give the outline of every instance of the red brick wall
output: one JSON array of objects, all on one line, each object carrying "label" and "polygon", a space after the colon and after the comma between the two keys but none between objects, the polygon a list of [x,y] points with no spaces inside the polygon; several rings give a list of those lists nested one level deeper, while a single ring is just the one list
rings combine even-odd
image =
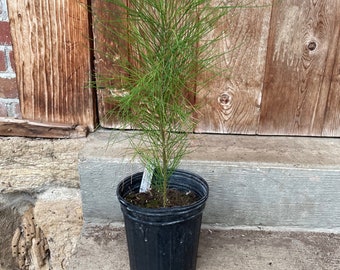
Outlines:
[{"label": "red brick wall", "polygon": [[8,15],[7,11],[6,0],[0,0],[0,117],[20,117],[20,112],[17,86],[15,73],[14,66],[13,51],[12,47],[10,31],[10,27],[8,19]]}]

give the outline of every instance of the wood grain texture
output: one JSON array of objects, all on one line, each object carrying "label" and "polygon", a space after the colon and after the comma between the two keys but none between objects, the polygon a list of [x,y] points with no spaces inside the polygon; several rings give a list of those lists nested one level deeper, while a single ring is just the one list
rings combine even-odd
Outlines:
[{"label": "wood grain texture", "polygon": [[[278,2],[273,7],[272,18],[268,46],[268,52],[259,130],[259,134],[286,135],[340,135],[339,122],[339,95],[337,91],[339,83],[335,81],[339,73],[335,65],[339,60],[338,52],[339,46],[339,29],[340,1],[313,0],[313,1],[288,0]],[[326,124],[324,133],[324,122]]]},{"label": "wood grain texture", "polygon": [[[106,80],[113,76],[111,75],[116,72],[122,72],[118,68],[114,66],[114,60],[122,51],[126,50],[126,54],[128,54],[128,44],[121,40],[113,38],[110,31],[110,27],[113,29],[117,27],[122,28],[122,25],[114,21],[116,16],[120,16],[118,7],[104,1],[98,0],[92,0],[93,20],[94,45],[95,61],[95,67],[98,90],[97,93],[98,109],[100,125],[107,128],[120,128],[119,120],[115,114],[114,110],[115,106],[110,100],[110,91],[107,87],[108,84]],[[109,84],[113,85],[111,90],[115,88],[116,81],[112,80]],[[105,80],[105,87],[101,88],[101,80]]]},{"label": "wood grain texture", "polygon": [[1,136],[12,136],[42,138],[80,138],[88,136],[88,128],[85,126],[80,126],[64,124],[46,123],[35,122],[24,120],[13,119],[5,118],[0,118],[0,132]]},{"label": "wood grain texture", "polygon": [[87,1],[83,0],[76,1],[68,0],[31,0],[10,0],[8,4],[16,67],[16,71],[20,96],[22,114],[23,118],[41,122],[61,123],[85,125],[93,130],[95,122],[95,116],[93,91],[89,88],[89,79],[91,75],[89,40],[89,27],[88,12],[86,7]]},{"label": "wood grain texture", "polygon": [[203,105],[200,111],[199,122],[196,132],[236,133],[253,134],[256,132],[260,113],[261,91],[262,92],[266,53],[266,47],[269,30],[271,6],[271,1],[267,0],[245,1],[228,1],[229,5],[236,4],[242,7],[231,10],[224,23],[221,27],[226,34],[225,38],[219,42],[217,49],[221,52],[227,52],[219,64],[221,69],[225,70],[220,78],[216,78],[210,85],[198,91],[197,98],[197,103]]},{"label": "wood grain texture", "polygon": [[[133,55],[138,53],[133,51],[133,46],[129,45],[126,41],[115,37],[112,33],[111,29],[115,29],[115,32],[124,31],[124,22],[117,20],[120,16],[126,16],[125,11],[120,12],[121,8],[118,7],[111,3],[99,0],[92,0],[93,20],[95,63],[96,76],[98,89],[97,93],[98,107],[100,126],[107,128],[123,128],[117,116],[117,107],[110,99],[110,97],[119,82],[116,75],[122,73],[122,68],[115,66],[115,61],[122,57],[128,59],[132,65],[138,65]],[[187,93],[190,100],[194,103],[195,98],[193,94]],[[101,88],[101,80],[103,80],[105,86]],[[114,72],[116,79],[112,79]],[[130,127],[124,126],[125,129]]]},{"label": "wood grain texture", "polygon": [[[334,34],[333,41],[335,43],[332,47],[333,51],[330,55],[329,59],[331,67],[330,68],[331,83],[327,101],[327,105],[326,109],[325,118],[322,131],[322,136],[340,136],[340,75],[340,55],[339,51],[340,47],[340,34],[339,19],[337,25],[334,29],[333,36]],[[337,17],[338,19],[340,16],[340,8],[338,4]],[[334,63],[332,58],[334,55]]]}]

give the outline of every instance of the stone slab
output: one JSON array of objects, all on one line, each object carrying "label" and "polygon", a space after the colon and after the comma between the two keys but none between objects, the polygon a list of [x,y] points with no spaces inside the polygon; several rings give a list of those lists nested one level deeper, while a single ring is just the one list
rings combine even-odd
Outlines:
[{"label": "stone slab", "polygon": [[31,194],[42,192],[51,187],[56,186],[60,187],[79,188],[78,159],[78,155],[80,150],[86,142],[86,138],[80,139],[57,140],[43,139],[33,139],[14,137],[0,137],[0,194],[6,194],[24,192]]}]

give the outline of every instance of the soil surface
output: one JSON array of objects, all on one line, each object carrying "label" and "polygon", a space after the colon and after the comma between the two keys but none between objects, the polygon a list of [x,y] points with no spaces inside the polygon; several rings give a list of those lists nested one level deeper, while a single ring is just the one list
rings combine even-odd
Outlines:
[{"label": "soil surface", "polygon": [[[154,190],[150,190],[150,191],[143,193],[130,192],[125,198],[125,199],[132,204],[135,205],[146,208],[160,208],[164,207],[163,200],[163,195],[161,192]],[[167,199],[165,207],[169,207],[184,206],[189,205],[197,201],[198,199],[197,195],[191,191],[187,192],[180,191],[175,189],[167,189]]]}]

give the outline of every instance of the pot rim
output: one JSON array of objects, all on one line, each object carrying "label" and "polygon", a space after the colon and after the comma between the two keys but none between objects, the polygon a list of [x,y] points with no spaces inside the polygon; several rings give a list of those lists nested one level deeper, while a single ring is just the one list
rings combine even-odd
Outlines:
[{"label": "pot rim", "polygon": [[192,204],[184,206],[163,207],[159,208],[147,208],[135,205],[125,200],[123,196],[124,190],[128,187],[124,186],[129,183],[133,186],[131,190],[135,190],[140,187],[136,183],[134,187],[132,181],[137,178],[137,179],[142,178],[143,172],[138,172],[124,178],[118,185],[116,191],[117,197],[121,204],[122,204],[130,210],[145,213],[146,209],[150,214],[155,215],[163,215],[169,212],[185,212],[193,209],[202,207],[208,198],[209,192],[209,187],[206,181],[202,177],[197,174],[184,170],[176,169],[169,181],[174,181],[175,178],[180,177],[186,177],[198,182],[201,187],[201,193],[196,192],[197,188],[190,189],[190,185],[185,185],[180,181],[170,182],[169,187],[173,188],[177,188],[187,189],[192,191],[196,193],[200,198]]}]

